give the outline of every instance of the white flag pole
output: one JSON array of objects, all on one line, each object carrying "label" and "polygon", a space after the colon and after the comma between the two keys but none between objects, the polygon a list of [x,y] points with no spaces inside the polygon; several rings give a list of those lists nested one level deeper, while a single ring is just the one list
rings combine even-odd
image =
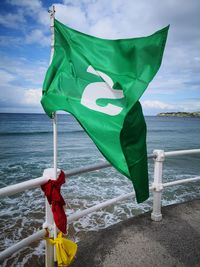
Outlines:
[{"label": "white flag pole", "polygon": [[[53,117],[53,156],[54,160],[53,164],[54,172],[54,177],[52,178],[56,179],[57,177],[57,142],[58,144],[57,137],[57,114],[58,113],[54,112]],[[51,48],[50,65],[51,63],[53,58],[54,52],[55,34],[54,33],[54,23],[55,15],[56,9],[55,11],[55,7],[53,4],[52,9],[52,10],[50,14],[50,19],[51,37]],[[54,240],[57,236],[57,228],[54,221]],[[54,261],[56,261],[56,251],[54,246]]]},{"label": "white flag pole", "polygon": [[[58,178],[57,177],[57,115],[55,111],[53,114],[53,143],[54,165],[53,163],[54,169],[54,179]],[[55,10],[55,6],[53,6],[51,11],[50,12],[50,19],[51,37],[51,47],[50,64],[51,64],[53,58],[54,52],[54,40],[55,42],[54,28]]]},{"label": "white flag pole", "polygon": [[58,113],[54,112],[53,117],[53,151],[54,165],[53,163],[54,169],[54,177],[52,178],[56,179],[57,177],[57,114]]},{"label": "white flag pole", "polygon": [[[56,179],[57,177],[57,115],[55,111],[52,115],[53,121],[53,159],[54,177],[52,178]],[[54,28],[55,10],[55,5],[54,7],[53,5],[52,10],[49,11],[50,15],[50,20],[51,38],[51,48],[50,63],[48,64],[51,64],[53,58],[54,52],[54,40],[55,42]]]},{"label": "white flag pole", "polygon": [[[51,175],[54,177],[48,177],[51,178],[56,179],[57,177],[57,115],[55,111],[52,115],[53,115],[53,156],[54,160],[53,161],[53,170],[52,168],[53,173]],[[45,267],[54,267],[54,261],[56,261],[55,249],[54,246],[50,244],[46,241],[45,262]],[[54,221],[52,211],[47,199],[45,200],[46,204],[46,222],[50,227],[53,226],[53,228],[49,233],[50,237],[54,237],[54,239],[57,235],[57,230]],[[54,50],[54,24],[55,12],[55,8],[53,5],[52,10],[49,10],[50,15],[50,19],[51,39],[51,50],[49,66],[51,63],[53,58]]]}]

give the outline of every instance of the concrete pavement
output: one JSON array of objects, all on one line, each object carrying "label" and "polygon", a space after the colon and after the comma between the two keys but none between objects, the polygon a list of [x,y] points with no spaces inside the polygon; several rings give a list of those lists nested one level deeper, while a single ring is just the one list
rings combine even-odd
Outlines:
[{"label": "concrete pavement", "polygon": [[162,208],[163,218],[162,222],[155,222],[151,220],[150,213],[146,213],[117,224],[106,229],[95,232],[89,232],[85,240],[79,243],[77,257],[72,266],[77,267],[155,267],[160,266],[165,267],[200,267],[200,200],[195,200],[190,202],[164,207]]}]

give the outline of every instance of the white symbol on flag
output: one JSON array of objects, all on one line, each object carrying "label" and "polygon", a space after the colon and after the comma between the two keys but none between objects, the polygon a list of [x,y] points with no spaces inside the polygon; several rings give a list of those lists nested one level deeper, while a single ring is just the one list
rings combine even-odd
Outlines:
[{"label": "white symbol on flag", "polygon": [[100,77],[105,81],[103,82],[94,82],[87,85],[84,90],[82,96],[81,100],[81,104],[92,110],[93,110],[104,113],[109,115],[114,116],[118,115],[123,109],[123,108],[113,104],[108,103],[106,106],[103,106],[97,105],[96,101],[99,99],[119,99],[124,98],[124,95],[122,90],[112,88],[114,84],[112,80],[109,76],[104,73],[100,71],[96,71],[92,66],[87,67],[87,72],[91,73]]}]

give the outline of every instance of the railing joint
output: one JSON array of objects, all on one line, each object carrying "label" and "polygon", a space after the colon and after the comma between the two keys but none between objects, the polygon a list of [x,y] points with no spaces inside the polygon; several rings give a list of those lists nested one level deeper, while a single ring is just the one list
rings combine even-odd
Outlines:
[{"label": "railing joint", "polygon": [[159,162],[164,162],[165,158],[165,154],[164,150],[155,150],[154,149],[153,154],[155,157],[154,156],[154,161]]},{"label": "railing joint", "polygon": [[48,233],[48,237],[54,237],[54,225],[50,224],[49,224],[46,222],[44,222],[42,227],[43,227],[44,230],[45,228],[47,235]]},{"label": "railing joint", "polygon": [[157,183],[153,182],[152,185],[153,191],[158,192],[162,192],[164,188],[162,183]]}]

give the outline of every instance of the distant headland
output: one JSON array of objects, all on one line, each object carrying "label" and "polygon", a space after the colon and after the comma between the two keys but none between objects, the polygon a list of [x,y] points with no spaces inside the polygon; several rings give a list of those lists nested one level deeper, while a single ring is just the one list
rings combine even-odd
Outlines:
[{"label": "distant headland", "polygon": [[174,117],[200,117],[200,112],[164,112],[157,114],[157,116]]}]

